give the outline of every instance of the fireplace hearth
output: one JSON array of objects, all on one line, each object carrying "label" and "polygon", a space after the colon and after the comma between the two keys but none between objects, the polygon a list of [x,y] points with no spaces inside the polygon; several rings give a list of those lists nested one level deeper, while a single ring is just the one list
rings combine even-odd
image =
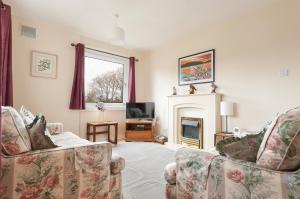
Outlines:
[{"label": "fireplace hearth", "polygon": [[202,118],[188,117],[181,117],[181,129],[180,133],[179,138],[181,144],[192,148],[203,149],[203,120]]}]

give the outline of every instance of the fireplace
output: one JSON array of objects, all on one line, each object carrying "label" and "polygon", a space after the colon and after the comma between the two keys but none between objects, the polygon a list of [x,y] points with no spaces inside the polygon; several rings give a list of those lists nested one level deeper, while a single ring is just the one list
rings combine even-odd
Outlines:
[{"label": "fireplace", "polygon": [[182,127],[181,122],[181,118],[184,117],[196,118],[197,119],[202,118],[202,124],[200,120],[203,135],[200,134],[199,138],[203,140],[200,141],[200,148],[203,148],[205,150],[211,149],[214,145],[214,134],[221,131],[221,119],[219,110],[221,98],[221,94],[202,93],[204,94],[184,95],[176,95],[168,96],[168,145],[174,146],[182,144],[182,138],[181,133]]},{"label": "fireplace", "polygon": [[188,117],[181,117],[181,129],[179,137],[179,140],[181,144],[186,146],[199,149],[203,149],[203,120],[202,118]]}]

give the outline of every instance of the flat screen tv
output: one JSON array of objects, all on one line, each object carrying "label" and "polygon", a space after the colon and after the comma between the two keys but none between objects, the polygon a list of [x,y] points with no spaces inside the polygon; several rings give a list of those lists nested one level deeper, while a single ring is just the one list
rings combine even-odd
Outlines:
[{"label": "flat screen tv", "polygon": [[126,103],[126,118],[129,119],[153,119],[155,116],[155,104],[152,102],[146,102],[142,103]]}]

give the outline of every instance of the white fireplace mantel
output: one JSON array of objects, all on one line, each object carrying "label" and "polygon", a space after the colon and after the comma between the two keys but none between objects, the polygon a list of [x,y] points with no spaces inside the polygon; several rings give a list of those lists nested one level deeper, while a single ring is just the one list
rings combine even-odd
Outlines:
[{"label": "white fireplace mantel", "polygon": [[196,117],[203,118],[203,145],[204,149],[208,149],[214,147],[214,134],[221,131],[221,117],[219,111],[220,107],[221,95],[214,93],[209,93],[207,94],[181,95],[176,95],[168,96],[168,140],[169,144],[180,144],[178,140],[178,133],[180,133],[181,126],[180,121],[180,117]]}]

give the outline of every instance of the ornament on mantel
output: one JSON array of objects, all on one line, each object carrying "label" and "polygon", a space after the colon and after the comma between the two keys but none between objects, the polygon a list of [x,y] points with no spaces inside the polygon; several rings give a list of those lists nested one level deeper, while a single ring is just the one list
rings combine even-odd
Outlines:
[{"label": "ornament on mantel", "polygon": [[216,84],[213,83],[215,82],[211,83],[211,89],[212,87],[211,93],[216,93],[216,89],[218,88]]},{"label": "ornament on mantel", "polygon": [[192,84],[190,84],[189,87],[189,94],[195,94],[196,89],[197,90],[195,86]]},{"label": "ornament on mantel", "polygon": [[175,86],[173,86],[173,91],[172,95],[177,95],[177,91]]}]

